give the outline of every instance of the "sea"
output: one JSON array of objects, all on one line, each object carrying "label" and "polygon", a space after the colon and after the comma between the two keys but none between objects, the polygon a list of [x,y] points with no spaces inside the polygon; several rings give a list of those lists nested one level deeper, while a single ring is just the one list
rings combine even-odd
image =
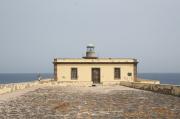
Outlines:
[{"label": "sea", "polygon": [[[139,73],[138,76],[139,78],[146,79],[155,80],[159,80],[161,84],[167,84],[180,85],[180,73]],[[17,83],[22,82],[26,82],[38,80],[38,78],[39,74],[35,73],[0,73],[0,84]],[[40,76],[44,79],[53,78],[53,74],[51,73],[41,73]]]},{"label": "sea", "polygon": [[24,82],[28,82],[38,80],[39,74],[43,80],[44,79],[53,78],[53,74],[51,73],[0,73],[0,84],[16,83]]}]

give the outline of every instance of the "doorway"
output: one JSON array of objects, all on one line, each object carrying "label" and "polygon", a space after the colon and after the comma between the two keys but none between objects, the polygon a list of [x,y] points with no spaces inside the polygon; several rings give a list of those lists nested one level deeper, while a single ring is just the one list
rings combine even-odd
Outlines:
[{"label": "doorway", "polygon": [[99,84],[100,82],[100,68],[92,68],[92,80],[94,84]]}]

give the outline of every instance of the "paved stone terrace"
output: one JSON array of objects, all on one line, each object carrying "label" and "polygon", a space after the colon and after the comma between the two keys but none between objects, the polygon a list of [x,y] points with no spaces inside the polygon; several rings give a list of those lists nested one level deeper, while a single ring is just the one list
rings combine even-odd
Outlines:
[{"label": "paved stone terrace", "polygon": [[151,92],[134,89],[129,88],[121,86],[107,87],[101,87],[103,86],[95,87],[60,87],[44,87],[34,90],[22,95],[15,99],[3,102],[0,103],[0,119],[64,119],[73,119],[77,118],[82,119],[120,119],[166,119],[176,119],[180,118],[180,97],[171,96],[169,95],[159,94]]}]

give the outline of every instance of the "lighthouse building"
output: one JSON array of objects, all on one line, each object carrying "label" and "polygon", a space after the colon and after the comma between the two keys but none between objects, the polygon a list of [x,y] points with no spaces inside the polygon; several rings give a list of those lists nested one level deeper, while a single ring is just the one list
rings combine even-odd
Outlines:
[{"label": "lighthouse building", "polygon": [[55,58],[53,64],[54,62],[54,79],[59,82],[69,84],[87,85],[98,84],[107,85],[114,84],[118,84],[122,81],[135,82],[137,79],[137,65],[138,63],[136,59],[130,58],[100,58],[96,56],[95,47],[94,45],[90,44],[87,47],[86,56],[85,56],[81,58]]}]

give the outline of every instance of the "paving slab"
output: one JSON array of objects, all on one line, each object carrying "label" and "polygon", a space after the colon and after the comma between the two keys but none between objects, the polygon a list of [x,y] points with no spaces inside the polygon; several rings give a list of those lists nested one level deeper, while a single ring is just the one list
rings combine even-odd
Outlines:
[{"label": "paving slab", "polygon": [[[90,87],[56,86],[49,86],[47,87],[43,87],[35,88],[32,90],[27,91],[18,95],[11,99],[0,101],[0,119],[64,119],[110,119],[153,119],[151,118],[158,119],[179,119],[180,115],[180,98],[174,96],[161,94],[148,91],[139,90],[121,86],[104,86]],[[2,100],[3,96],[0,96],[0,100]]]}]

